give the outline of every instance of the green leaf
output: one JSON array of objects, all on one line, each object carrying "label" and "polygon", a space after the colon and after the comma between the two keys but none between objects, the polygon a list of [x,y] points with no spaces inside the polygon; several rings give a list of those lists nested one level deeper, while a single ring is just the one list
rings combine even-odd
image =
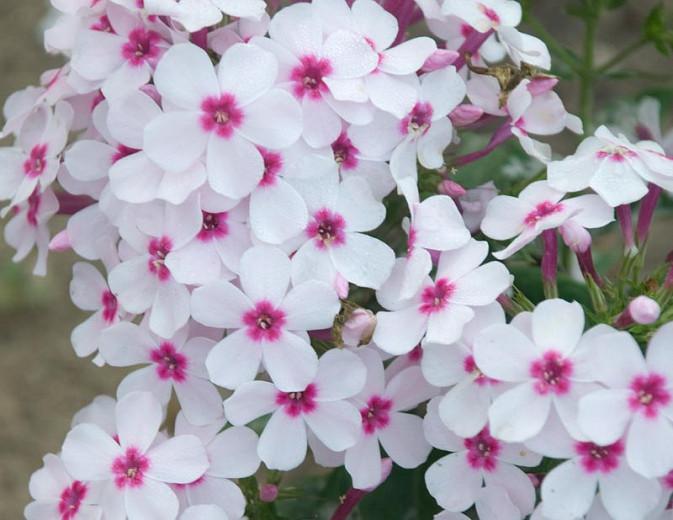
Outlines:
[{"label": "green leaf", "polygon": [[654,45],[661,54],[668,55],[673,51],[673,30],[667,22],[667,17],[663,4],[659,4],[651,10],[645,22],[644,31],[644,37]]}]

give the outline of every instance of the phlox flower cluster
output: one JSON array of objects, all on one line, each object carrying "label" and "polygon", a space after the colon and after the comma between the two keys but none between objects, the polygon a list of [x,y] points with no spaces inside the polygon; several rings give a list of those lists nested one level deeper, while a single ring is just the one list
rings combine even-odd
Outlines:
[{"label": "phlox flower cluster", "polygon": [[[326,468],[345,467],[355,489],[370,492],[386,479],[392,465],[418,469],[436,451],[424,474],[426,486],[440,509],[438,520],[463,519],[474,511],[484,520],[665,519],[673,482],[673,325],[658,323],[644,349],[625,328],[633,323],[657,323],[660,308],[651,298],[636,299],[613,324],[596,324],[579,303],[553,298],[512,313],[513,278],[504,261],[542,236],[545,248],[542,269],[546,286],[556,282],[558,235],[577,256],[580,269],[594,287],[605,283],[592,264],[591,233],[618,218],[626,231],[632,202],[654,205],[661,190],[673,190],[673,160],[666,155],[658,126],[637,142],[602,126],[569,157],[553,160],[551,147],[540,138],[583,127],[554,91],[550,54],[541,39],[518,31],[522,7],[514,0],[468,0],[264,2],[260,0],[51,0],[59,16],[45,34],[46,50],[66,56],[66,64],[6,101],[4,135],[14,144],[0,149],[0,199],[4,201],[5,237],[20,260],[36,249],[35,274],[45,275],[49,251],[73,250],[82,259],[74,265],[70,293],[74,305],[91,314],[71,332],[75,354],[102,366],[133,367],[119,384],[115,398],[100,396],[76,415],[59,454],[49,454],[31,479],[28,520],[235,520],[251,514],[251,506],[283,495],[278,478],[252,495],[240,488],[263,467],[285,473],[311,461]],[[450,168],[477,160],[510,139],[548,168],[548,176],[515,193],[499,194],[493,183],[467,191],[450,180]],[[486,149],[459,155],[462,134],[496,120],[494,133]],[[528,75],[506,92],[488,70],[505,60]],[[431,35],[408,37],[407,28],[420,21]],[[648,232],[644,227],[626,242],[631,254]],[[443,181],[428,194],[426,180],[431,174]],[[490,255],[490,241],[509,242]]]}]

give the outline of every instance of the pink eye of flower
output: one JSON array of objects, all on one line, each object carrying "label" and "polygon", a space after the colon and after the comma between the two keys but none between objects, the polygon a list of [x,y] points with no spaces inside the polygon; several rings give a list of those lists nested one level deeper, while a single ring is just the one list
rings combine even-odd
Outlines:
[{"label": "pink eye of flower", "polygon": [[466,458],[471,467],[477,469],[483,469],[486,471],[493,471],[497,465],[497,456],[500,454],[501,446],[500,442],[491,436],[488,428],[485,428],[475,436],[464,440],[464,445],[467,450]]},{"label": "pink eye of flower", "polygon": [[228,217],[228,212],[216,213],[202,212],[202,227],[197,236],[198,239],[203,242],[207,242],[216,239],[222,238],[228,235],[229,231],[229,227],[227,223]]},{"label": "pink eye of flower", "polygon": [[640,411],[647,417],[653,418],[658,415],[659,409],[667,405],[671,400],[671,393],[666,389],[667,382],[665,377],[655,373],[645,375],[640,375],[635,377],[631,382],[630,387],[632,394],[629,400],[630,408],[634,411]]},{"label": "pink eye of flower", "polygon": [[400,122],[400,129],[403,135],[409,134],[424,135],[430,127],[432,123],[433,108],[428,102],[418,102],[407,116]]},{"label": "pink eye of flower", "polygon": [[107,290],[102,293],[101,301],[103,306],[103,317],[105,321],[109,324],[113,322],[117,316],[118,306],[118,302],[116,297],[111,291]]},{"label": "pink eye of flower", "polygon": [[201,107],[202,114],[200,119],[202,128],[207,132],[214,132],[219,136],[225,138],[229,138],[233,135],[233,131],[242,124],[244,115],[235,98],[232,94],[225,93],[217,97],[208,97],[202,102]]},{"label": "pink eye of flower", "polygon": [[255,341],[276,341],[280,336],[284,325],[286,321],[285,313],[279,309],[277,309],[269,302],[264,300],[257,303],[255,308],[245,313],[242,320],[247,327],[247,333],[249,337]]},{"label": "pink eye of flower", "polygon": [[313,99],[320,99],[323,92],[327,92],[327,86],[322,79],[332,72],[332,67],[329,61],[323,58],[318,58],[312,55],[308,55],[300,58],[300,65],[296,66],[291,72],[290,79],[294,84],[293,91],[296,97],[302,98],[306,95]]},{"label": "pink eye of flower", "polygon": [[580,457],[580,461],[582,466],[586,472],[591,473],[600,472],[606,474],[611,472],[619,466],[619,457],[624,453],[624,446],[622,441],[618,441],[610,445],[600,446],[591,442],[579,442],[575,444],[575,451]]},{"label": "pink eye of flower", "polygon": [[390,421],[390,412],[393,402],[389,399],[375,395],[369,399],[366,406],[360,409],[363,429],[366,435],[372,435],[375,431],[386,428]]},{"label": "pink eye of flower", "polygon": [[475,383],[480,386],[484,386],[488,384],[497,384],[497,381],[488,377],[483,374],[477,366],[473,356],[469,354],[464,360],[463,365],[464,371],[468,374],[475,376]]},{"label": "pink eye of flower", "polygon": [[614,162],[622,162],[629,158],[635,157],[637,154],[633,151],[623,146],[618,146],[614,147],[611,147],[600,150],[596,153],[597,158],[602,159],[608,158]]},{"label": "pink eye of flower", "polygon": [[342,245],[345,241],[345,221],[342,216],[328,209],[324,208],[314,214],[313,219],[307,227],[306,232],[309,237],[313,239],[318,248],[323,249],[327,247]]},{"label": "pink eye of flower", "polygon": [[358,160],[357,155],[359,151],[352,143],[345,132],[342,132],[336,141],[331,144],[335,160],[340,166],[342,170],[353,170],[358,164]]},{"label": "pink eye of flower", "polygon": [[186,371],[188,363],[187,357],[183,354],[177,351],[174,345],[169,342],[164,342],[156,348],[151,351],[150,356],[151,360],[156,366],[156,370],[157,374],[161,380],[166,380],[170,379],[176,382],[183,382],[186,378]]},{"label": "pink eye of flower", "polygon": [[524,222],[526,225],[531,227],[544,218],[559,212],[563,210],[564,207],[562,203],[554,203],[550,201],[545,201],[536,205],[535,209],[526,215]]},{"label": "pink eye of flower", "polygon": [[164,281],[168,279],[170,275],[170,271],[165,265],[165,258],[172,249],[172,241],[167,237],[158,238],[152,239],[149,245],[148,250],[150,257],[148,263],[148,267],[151,273],[157,276],[159,280]]},{"label": "pink eye of flower", "polygon": [[535,384],[535,390],[541,395],[545,395],[550,392],[559,395],[563,395],[569,391],[571,383],[569,379],[573,372],[572,362],[564,357],[559,353],[555,351],[547,351],[541,358],[531,363],[530,370],[530,375],[538,381]]},{"label": "pink eye of flower", "polygon": [[264,164],[264,172],[262,180],[259,182],[259,186],[265,187],[274,185],[283,165],[283,160],[281,154],[276,152],[272,152],[262,148],[258,148],[263,158]]},{"label": "pink eye of flower", "polygon": [[114,30],[107,15],[102,15],[97,21],[90,26],[90,30],[102,32],[114,33]]},{"label": "pink eye of flower", "polygon": [[115,163],[120,160],[124,158],[139,152],[141,150],[131,148],[121,144],[118,145],[115,153],[112,158],[112,162]]},{"label": "pink eye of flower", "polygon": [[23,167],[25,175],[30,178],[35,178],[40,176],[44,171],[46,166],[47,160],[46,156],[48,148],[48,144],[40,144],[33,147],[30,153],[29,158],[25,160]]},{"label": "pink eye of flower", "polygon": [[424,289],[421,295],[421,299],[420,312],[424,314],[432,314],[440,311],[446,307],[455,289],[454,285],[443,277],[442,279],[437,280],[435,284]]},{"label": "pink eye of flower", "polygon": [[306,414],[314,411],[317,405],[315,399],[317,395],[317,390],[314,384],[309,384],[304,391],[289,392],[289,393],[278,392],[276,396],[276,404],[283,407],[286,414],[292,417],[296,417],[302,414]]},{"label": "pink eye of flower", "polygon": [[87,486],[83,483],[79,481],[74,481],[71,485],[62,491],[58,505],[58,509],[60,516],[60,520],[74,520],[78,513],[81,505],[88,492]]},{"label": "pink eye of flower", "polygon": [[120,489],[129,488],[137,488],[143,486],[144,474],[149,468],[150,464],[149,459],[142,454],[135,447],[130,447],[126,449],[125,454],[118,457],[113,461],[112,470],[116,486]]},{"label": "pink eye of flower", "polygon": [[160,35],[154,31],[140,27],[133,30],[129,33],[128,40],[122,47],[122,57],[133,66],[139,66],[149,61],[154,61],[159,56],[160,50],[158,43],[161,39]]},{"label": "pink eye of flower", "polygon": [[481,3],[477,5],[479,9],[494,25],[499,25],[500,21],[499,16],[496,11]]},{"label": "pink eye of flower", "polygon": [[42,199],[37,187],[33,192],[28,199],[28,210],[26,216],[26,218],[29,224],[34,227],[37,227],[38,223],[38,214],[41,204]]}]

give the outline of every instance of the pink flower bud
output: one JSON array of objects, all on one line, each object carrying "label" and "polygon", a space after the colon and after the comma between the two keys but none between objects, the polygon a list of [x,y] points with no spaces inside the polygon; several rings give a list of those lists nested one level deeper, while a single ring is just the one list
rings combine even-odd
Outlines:
[{"label": "pink flower bud", "polygon": [[64,229],[55,235],[51,240],[48,247],[50,251],[63,252],[71,249],[71,244],[70,239],[68,235],[67,230]]},{"label": "pink flower bud", "polygon": [[453,198],[463,197],[467,192],[461,185],[453,181],[447,179],[440,182],[438,186],[438,191],[440,194],[447,195]]},{"label": "pink flower bud", "polygon": [[631,301],[628,306],[628,310],[634,322],[639,324],[648,325],[654,323],[659,318],[661,310],[659,304],[654,300],[646,296],[639,296]]},{"label": "pink flower bud", "polygon": [[260,501],[268,503],[273,502],[277,499],[279,491],[277,486],[273,484],[266,483],[260,488],[259,495]]},{"label": "pink flower bud", "polygon": [[342,339],[345,345],[352,347],[356,347],[362,344],[368,343],[373,333],[376,323],[376,319],[374,314],[370,310],[359,308],[354,311],[344,325],[342,332]]},{"label": "pink flower bud", "polygon": [[459,56],[458,52],[453,50],[437,49],[425,62],[422,67],[422,71],[426,72],[430,72],[445,68],[453,63]]},{"label": "pink flower bud", "polygon": [[480,107],[469,104],[462,104],[455,108],[455,109],[448,115],[455,127],[463,127],[474,123],[482,117],[485,111]]},{"label": "pink flower bud", "polygon": [[558,82],[558,78],[551,78],[539,77],[531,80],[527,86],[527,88],[533,96],[537,96],[545,93],[551,90],[555,87]]},{"label": "pink flower bud", "polygon": [[344,299],[348,297],[349,291],[349,286],[348,282],[344,277],[337,273],[334,283],[334,289],[340,299]]},{"label": "pink flower bud", "polygon": [[572,220],[569,220],[562,225],[559,230],[565,244],[575,253],[583,253],[588,250],[592,243],[592,239],[590,233],[584,228]]}]

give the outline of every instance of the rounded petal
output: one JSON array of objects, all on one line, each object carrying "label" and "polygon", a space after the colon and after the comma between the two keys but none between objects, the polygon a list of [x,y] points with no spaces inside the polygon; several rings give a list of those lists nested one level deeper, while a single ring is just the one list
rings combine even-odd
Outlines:
[{"label": "rounded petal", "polygon": [[505,324],[496,324],[486,329],[474,339],[474,355],[476,363],[480,370],[489,377],[497,380],[514,382],[523,381],[531,378],[529,373],[530,365],[541,353],[537,347],[532,343],[530,339],[514,326]]},{"label": "rounded petal", "polygon": [[250,381],[240,385],[229,398],[225,400],[224,404],[225,414],[228,421],[237,426],[241,426],[249,423],[257,418],[271,413],[277,408],[276,399],[278,391],[273,384],[265,381]]},{"label": "rounded petal", "polygon": [[306,204],[298,192],[282,179],[276,179],[275,185],[260,187],[252,192],[250,199],[250,224],[256,237],[263,242],[271,244],[280,244],[302,232],[308,223],[308,213]]},{"label": "rounded petal", "polygon": [[257,46],[249,44],[236,43],[225,52],[218,66],[218,77],[221,91],[233,94],[241,105],[247,105],[257,99],[270,89],[276,80],[278,73],[278,63],[273,54]]},{"label": "rounded petal", "polygon": [[211,381],[216,384],[225,388],[234,389],[246,382],[253,380],[258,372],[262,356],[262,350],[261,345],[251,340],[244,329],[229,335],[216,345],[207,357],[206,364]]},{"label": "rounded petal", "polygon": [[151,448],[147,453],[150,462],[150,466],[147,471],[147,475],[156,480],[169,483],[186,484],[193,482],[203,475],[209,467],[208,457],[200,439],[193,435],[180,435],[169,439]]},{"label": "rounded petal", "polygon": [[335,401],[353,397],[363,389],[367,375],[366,367],[357,355],[347,350],[331,349],[321,356],[314,383],[317,388],[317,401]]},{"label": "rounded petal", "polygon": [[243,328],[243,316],[252,306],[250,299],[237,288],[227,281],[217,281],[195,289],[192,294],[191,307],[191,315],[198,322],[209,327],[226,328]]},{"label": "rounded petal", "polygon": [[160,426],[163,421],[163,411],[161,405],[155,396],[148,392],[132,392],[120,399],[117,404],[115,414],[120,446],[124,448],[133,447],[144,453],[154,441],[159,431]]},{"label": "rounded petal", "polygon": [[632,415],[628,403],[630,390],[597,390],[582,398],[579,403],[578,423],[581,430],[594,442],[601,445],[612,444],[621,438]]},{"label": "rounded petal", "polygon": [[334,401],[332,402],[322,402],[318,404],[317,408],[310,413],[304,414],[304,419],[309,427],[320,441],[329,449],[336,452],[343,451],[351,447],[359,440],[362,430],[362,419],[358,410],[351,403],[344,401]]},{"label": "rounded petal", "polygon": [[286,329],[298,331],[317,330],[331,327],[337,314],[340,310],[341,304],[337,295],[331,287],[322,282],[316,281],[307,281],[296,286],[289,291],[282,304],[282,308],[286,314]]},{"label": "rounded petal", "polygon": [[306,427],[303,420],[299,417],[291,417],[281,410],[279,410],[272,415],[260,437],[258,448],[258,453],[261,459],[269,469],[274,469],[285,471],[298,467],[305,460],[307,449],[307,440]]},{"label": "rounded petal", "polygon": [[144,136],[144,151],[151,160],[166,171],[178,173],[188,169],[204,155],[210,135],[201,128],[198,112],[186,112],[179,111],[164,113],[155,119],[145,127]]},{"label": "rounded petal", "polygon": [[331,249],[331,257],[338,272],[348,281],[362,287],[378,289],[391,273],[395,260],[395,255],[391,248],[383,242],[370,236],[359,233],[349,233],[345,244]]},{"label": "rounded petal", "polygon": [[481,472],[472,468],[466,459],[465,452],[459,452],[445,456],[434,463],[425,473],[425,482],[428,490],[440,506],[449,511],[463,511],[472,506],[482,486],[483,481]]},{"label": "rounded petal", "polygon": [[544,350],[552,349],[566,356],[570,354],[578,344],[584,329],[584,312],[582,306],[576,302],[569,303],[559,299],[554,299],[541,302],[534,310],[532,323],[533,331],[533,338],[538,347]]},{"label": "rounded petal", "polygon": [[396,412],[391,415],[389,425],[380,431],[379,436],[382,445],[386,452],[395,463],[404,468],[414,468],[425,462],[432,448],[423,435],[422,419],[417,416],[405,413]]},{"label": "rounded petal", "polygon": [[220,478],[245,478],[254,474],[260,465],[260,460],[257,454],[258,435],[248,427],[231,427],[219,434],[208,446],[208,453],[211,462],[208,474]]},{"label": "rounded petal", "polygon": [[345,467],[352,479],[353,487],[357,489],[366,489],[376,485],[381,481],[381,457],[378,439],[376,435],[366,435],[361,438],[359,442],[346,451],[345,460]]},{"label": "rounded petal", "polygon": [[178,383],[174,383],[174,387],[180,406],[188,421],[194,425],[208,425],[222,416],[222,399],[219,393],[213,384],[209,381],[196,377],[192,376],[183,381]]},{"label": "rounded petal", "polygon": [[228,138],[223,138],[213,133],[207,147],[207,168],[209,183],[212,189],[219,194],[235,199],[240,199],[251,193],[262,179],[264,172],[264,164],[263,159],[259,151],[252,143],[236,134]]},{"label": "rounded petal", "polygon": [[427,319],[425,315],[421,314],[416,306],[412,306],[402,310],[391,312],[380,311],[377,315],[377,325],[374,332],[373,341],[384,351],[394,355],[399,355],[407,353],[413,349],[419,343],[426,331],[427,327]]},{"label": "rounded petal", "polygon": [[318,366],[318,358],[310,344],[304,339],[292,333],[285,331],[277,341],[264,344],[262,348],[264,366],[276,386],[283,392],[303,391],[316,375]]},{"label": "rounded petal", "polygon": [[177,497],[171,488],[163,482],[158,482],[151,479],[146,479],[140,487],[132,488],[128,488],[124,494],[125,506],[129,520],[161,520],[169,518],[176,518],[179,510],[179,503]]},{"label": "rounded petal", "polygon": [[[279,89],[272,89],[253,103],[245,107],[243,123],[238,132],[246,138],[255,144],[273,149],[285,148],[296,142],[302,134],[302,109],[295,99],[286,91]],[[273,124],[270,124],[270,117],[272,117]]]},{"label": "rounded petal", "polygon": [[543,481],[541,489],[543,505],[542,509],[545,515],[550,518],[563,518],[572,519],[581,518],[587,513],[593,502],[596,494],[597,484],[597,478],[584,472],[578,459],[572,459],[554,468]]},{"label": "rounded petal", "polygon": [[673,450],[670,449],[673,444],[673,426],[669,420],[661,414],[655,418],[646,417],[637,413],[629,427],[626,442],[626,459],[633,470],[647,478],[652,478],[664,476],[673,469]]},{"label": "rounded petal", "polygon": [[504,393],[495,399],[489,411],[490,428],[493,435],[499,439],[508,442],[521,442],[535,436],[543,427],[548,418],[552,399],[548,396],[542,396],[537,393],[533,383],[524,383]]},{"label": "rounded petal", "polygon": [[80,424],[71,430],[66,437],[62,449],[61,457],[69,474],[75,478],[87,481],[97,481],[111,478],[111,466],[115,458],[121,453],[121,449],[114,439],[99,427],[92,424]]}]

